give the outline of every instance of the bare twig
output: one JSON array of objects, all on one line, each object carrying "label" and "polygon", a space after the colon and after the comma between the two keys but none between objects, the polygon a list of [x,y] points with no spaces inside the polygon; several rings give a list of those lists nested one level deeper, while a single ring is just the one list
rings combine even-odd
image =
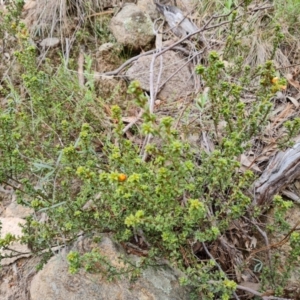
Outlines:
[{"label": "bare twig", "polygon": [[[211,259],[213,260],[220,271],[221,272],[225,274],[225,273],[222,269],[220,265],[219,265],[215,259],[209,251],[204,242],[202,242],[202,245],[206,253],[210,258]],[[233,294],[235,298],[235,299],[239,300],[239,298],[236,293],[237,292],[233,292]]]},{"label": "bare twig", "polygon": [[294,64],[289,66],[286,66],[275,68],[275,70],[278,70],[290,68],[297,66],[299,66],[300,64],[299,62],[298,64]]},{"label": "bare twig", "polygon": [[272,266],[271,254],[270,250],[270,246],[269,242],[268,237],[265,231],[262,230],[256,223],[255,219],[253,218],[252,217],[252,222],[251,222],[256,228],[263,237],[265,241],[266,246],[268,249],[268,254],[269,266],[271,270],[273,269]]},{"label": "bare twig", "polygon": [[261,293],[255,290],[248,287],[240,286],[242,285],[237,285],[237,289],[245,291],[250,293],[256,296],[260,297],[264,300],[293,300],[289,298],[284,298],[272,296],[264,296],[263,293]]},{"label": "bare twig", "polygon": [[203,53],[206,49],[206,47],[201,51],[200,51],[195,54],[182,65],[176,70],[177,71],[171,74],[173,75],[171,75],[159,86],[158,91],[159,92],[168,81],[174,76],[183,68],[192,61],[194,60],[194,58]]},{"label": "bare twig", "polygon": [[124,133],[125,133],[139,120],[142,116],[144,112],[144,111],[142,108],[141,110],[136,118],[136,119],[131,122],[126,126],[124,127],[123,132]]},{"label": "bare twig", "polygon": [[190,103],[191,102],[187,103],[181,111],[178,118],[177,117],[176,125],[175,123],[174,129],[178,129],[177,128],[182,117],[184,113],[190,104]]},{"label": "bare twig", "polygon": [[78,76],[79,86],[82,87],[84,86],[84,66],[83,68],[84,62],[84,57],[83,50],[81,49],[79,54],[78,61]]},{"label": "bare twig", "polygon": [[86,18],[89,18],[95,16],[99,16],[103,15],[114,14],[114,11],[112,10],[108,10],[110,11],[105,11],[97,13],[96,13],[86,16]]},{"label": "bare twig", "polygon": [[280,247],[289,241],[289,239],[291,235],[294,231],[299,230],[298,226],[300,225],[300,221],[298,221],[293,227],[285,236],[285,237],[278,242],[272,244],[267,247],[263,247],[252,252],[250,255],[247,259],[247,261],[248,261],[257,253],[265,251],[271,249],[276,249]]}]

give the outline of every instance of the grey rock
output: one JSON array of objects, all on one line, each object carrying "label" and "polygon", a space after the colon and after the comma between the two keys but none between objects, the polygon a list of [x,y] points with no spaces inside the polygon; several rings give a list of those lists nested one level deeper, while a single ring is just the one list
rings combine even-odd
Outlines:
[{"label": "grey rock", "polygon": [[[186,66],[186,60],[184,59],[174,51],[168,51],[162,55],[162,61],[159,56],[155,61],[153,70],[154,74],[153,78],[154,84],[154,89],[158,85],[165,83],[158,95],[159,98],[163,100],[173,100],[191,93],[194,89],[193,74],[188,64]],[[150,89],[150,85],[149,72],[153,55],[142,56],[128,69],[127,74],[130,80],[136,80],[140,82],[142,88],[148,92]],[[157,83],[158,78],[160,78],[159,83]]]},{"label": "grey rock", "polygon": [[146,0],[138,0],[137,2],[137,6],[144,12],[142,13],[148,14],[152,20],[159,18],[159,14],[154,3],[152,1]]},{"label": "grey rock", "polygon": [[[2,238],[6,237],[4,236],[9,233],[18,237],[22,236],[22,232],[21,228],[18,224],[23,224],[26,222],[23,219],[14,217],[10,217],[2,218],[1,216],[0,220],[2,228],[1,231],[1,238]],[[17,242],[15,242],[9,246],[10,250],[6,250],[0,249],[0,253],[2,256],[11,254],[15,254],[16,252],[23,253],[25,253],[18,256],[9,258],[5,258],[1,260],[1,265],[3,266],[8,265],[12,263],[18,259],[22,257],[26,257],[31,256],[30,251],[26,245],[21,244]]]},{"label": "grey rock", "polygon": [[102,44],[99,48],[97,52],[97,55],[104,54],[110,51],[114,48],[114,44],[112,43],[106,43]]},{"label": "grey rock", "polygon": [[107,8],[111,8],[119,6],[124,5],[124,3],[134,3],[137,1],[135,0],[97,0],[99,1],[98,4],[100,6],[100,10],[107,9]]},{"label": "grey rock", "polygon": [[48,37],[50,38],[45,38],[40,44],[40,46],[44,48],[48,48],[49,46],[49,48],[57,46],[60,42],[61,41],[57,38],[53,37]]},{"label": "grey rock", "polygon": [[117,41],[117,42],[134,50],[136,50],[149,47],[154,38],[153,24],[149,16],[143,13],[143,11],[133,3],[127,3],[117,15],[113,17],[110,24],[110,28]]},{"label": "grey rock", "polygon": [[[105,300],[109,299],[130,300],[180,300],[189,299],[189,289],[179,286],[178,279],[179,275],[177,271],[173,270],[169,267],[150,268],[143,272],[142,276],[136,281],[132,283],[128,279],[124,278],[109,282],[102,274],[91,274],[81,270],[78,274],[72,275],[68,273],[68,265],[66,259],[66,254],[61,254],[52,258],[46,265],[33,279],[31,283],[30,290],[31,300],[38,300],[42,299],[47,300],[66,300],[64,299],[77,300],[85,299],[94,300]],[[114,243],[109,237],[104,237],[98,246],[98,250],[110,260],[111,264],[117,268],[123,266],[123,262],[119,260],[120,255],[126,255],[120,246]],[[88,247],[84,244],[83,247]]]},{"label": "grey rock", "polygon": [[34,211],[32,208],[23,206],[18,204],[16,201],[12,201],[6,208],[2,215],[0,216],[5,217],[13,217],[24,218],[32,214]]}]

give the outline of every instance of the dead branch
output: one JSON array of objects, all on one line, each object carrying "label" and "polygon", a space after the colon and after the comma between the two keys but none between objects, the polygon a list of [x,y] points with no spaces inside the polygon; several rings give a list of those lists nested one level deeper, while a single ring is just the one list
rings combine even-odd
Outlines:
[{"label": "dead branch", "polygon": [[247,259],[248,262],[255,254],[256,254],[260,252],[267,251],[268,251],[271,249],[276,249],[280,247],[289,241],[291,235],[294,231],[299,230],[298,225],[299,227],[300,221],[298,221],[293,227],[285,236],[283,239],[278,242],[277,242],[266,247],[263,247],[259,249],[253,251]]},{"label": "dead branch", "polygon": [[258,180],[254,183],[255,195],[252,205],[257,205],[268,204],[272,201],[273,197],[277,194],[287,185],[293,181],[300,176],[300,141],[291,148],[284,152],[279,152],[270,160],[269,164],[264,172]]},{"label": "dead branch", "polygon": [[263,293],[261,293],[255,290],[248,287],[240,286],[242,285],[237,285],[237,289],[245,291],[257,296],[261,297],[264,300],[293,300],[289,298],[284,298],[272,296],[264,296]]}]

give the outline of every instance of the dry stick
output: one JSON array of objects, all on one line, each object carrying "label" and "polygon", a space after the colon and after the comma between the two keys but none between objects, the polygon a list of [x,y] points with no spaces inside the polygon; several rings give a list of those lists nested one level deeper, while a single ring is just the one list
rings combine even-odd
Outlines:
[{"label": "dry stick", "polygon": [[[150,114],[152,114],[154,109],[154,103],[156,96],[156,91],[154,91],[154,66],[155,60],[159,55],[160,52],[158,52],[154,55],[153,55],[150,66],[150,74],[149,83],[150,93],[149,110]],[[160,67],[158,77],[159,78],[161,77],[162,69],[162,62],[161,60]],[[157,81],[157,85],[159,83],[158,79]]]},{"label": "dry stick", "polygon": [[250,11],[252,12],[255,12],[261,10],[272,8],[274,8],[274,5],[268,5],[270,6],[266,6],[262,7],[264,6],[260,7],[254,8]]},{"label": "dry stick", "polygon": [[285,236],[285,237],[278,242],[272,244],[267,247],[263,247],[259,249],[253,251],[247,259],[246,261],[249,261],[251,257],[252,257],[257,253],[271,249],[275,249],[283,245],[288,242],[289,239],[292,233],[297,230],[300,230],[298,227],[300,225],[300,221],[298,221],[293,227]]},{"label": "dry stick", "polygon": [[146,56],[152,54],[157,50],[155,49],[145,52],[140,54],[128,60],[124,63],[118,68],[116,70],[103,73],[94,72],[96,73],[94,73],[96,77],[106,76],[110,76],[117,75],[125,68],[133,62],[141,57]]},{"label": "dry stick", "polygon": [[264,231],[255,223],[255,219],[253,217],[252,219],[252,223],[260,233],[263,237],[265,241],[266,246],[268,249],[268,254],[269,266],[272,272],[273,269],[271,257],[270,246],[269,242],[268,237],[265,231]]},{"label": "dry stick", "polygon": [[166,83],[174,76],[184,67],[189,63],[196,57],[201,54],[205,51],[207,47],[205,47],[202,51],[198,52],[197,53],[192,56],[194,57],[189,58],[185,64],[184,64],[165,80],[159,87],[158,92],[159,92]]},{"label": "dry stick", "polygon": [[262,293],[259,292],[255,290],[248,287],[240,286],[242,285],[237,285],[237,289],[241,290],[246,291],[254,295],[262,297]]},{"label": "dry stick", "polygon": [[293,300],[289,298],[283,298],[272,296],[264,296],[263,293],[261,293],[255,290],[248,287],[243,286],[239,285],[237,285],[237,289],[245,291],[257,296],[261,297],[264,300]]},{"label": "dry stick", "polygon": [[[154,103],[156,96],[156,91],[154,91],[154,65],[155,59],[157,56],[157,54],[155,54],[152,58],[150,66],[150,79],[149,77],[150,98],[148,102],[149,102],[149,113],[152,114],[153,114],[154,107]],[[146,151],[145,150],[147,145],[149,144],[152,137],[152,135],[151,133],[147,135],[145,139],[141,150],[142,160],[144,161],[146,160],[148,155]],[[159,76],[161,75],[162,67],[162,61],[160,64]]]},{"label": "dry stick", "polygon": [[83,68],[84,62],[84,57],[83,50],[81,49],[79,54],[78,61],[78,74],[79,86],[82,87],[84,86],[84,66]]},{"label": "dry stick", "polygon": [[296,64],[294,64],[289,66],[279,67],[274,70],[277,70],[284,69],[293,67],[298,66],[300,65],[300,63]]},{"label": "dry stick", "polygon": [[113,10],[107,11],[106,11],[92,14],[85,17],[87,18],[95,16],[99,16],[109,14],[114,14],[114,11]]},{"label": "dry stick", "polygon": [[[222,269],[220,265],[219,265],[215,259],[209,251],[204,242],[201,243],[206,253],[210,258],[211,259],[212,259],[218,268],[220,272],[224,273],[225,275],[225,273]],[[235,292],[234,290],[233,294],[236,299],[239,300],[239,298]]]},{"label": "dry stick", "polygon": [[[157,85],[154,91],[154,64],[158,53],[161,52],[161,45],[159,45],[158,49],[155,50],[158,51],[155,55],[153,55],[150,66],[149,79],[150,96],[149,105],[149,113],[153,115],[154,108],[154,104],[156,97],[158,89],[158,84],[159,84],[162,72],[163,56],[160,56],[160,67],[159,72],[156,83]],[[146,151],[145,152],[146,147],[149,143],[152,137],[152,133],[148,134],[144,141],[141,152],[142,154],[142,160],[145,161],[148,155]],[[158,34],[160,34],[156,31],[155,30],[156,35],[156,39],[160,38],[159,37]]]},{"label": "dry stick", "polygon": [[262,299],[265,300],[294,300],[290,298],[284,298],[272,296],[263,296],[262,294]]},{"label": "dry stick", "polygon": [[224,25],[225,24],[232,22],[233,21],[226,21],[215,25],[210,27],[206,27],[212,22],[212,20],[229,16],[230,15],[239,7],[246,1],[242,1],[242,2],[228,13],[226,14],[221,15],[213,16],[209,19],[203,27],[196,31],[186,36],[175,43],[169,47],[163,50],[161,54],[162,54],[172,48],[172,47],[177,45],[188,39],[193,36],[203,31],[207,30]]},{"label": "dry stick", "polygon": [[142,116],[144,112],[144,111],[142,108],[141,110],[135,120],[134,120],[124,127],[123,132],[124,133],[125,133],[139,120]]},{"label": "dry stick", "polygon": [[[159,73],[157,77],[156,84],[155,92],[153,92],[153,94],[151,98],[152,102],[151,100],[151,105],[152,113],[154,108],[154,103],[157,95],[160,90],[160,86],[159,85],[161,78],[162,72],[163,60],[163,56],[160,56],[160,66]],[[153,70],[154,68],[154,63],[153,65]],[[153,76],[154,74],[154,69],[153,71]],[[149,91],[151,92],[151,90]],[[149,94],[151,95],[151,93]],[[153,83],[154,85],[154,82]]]},{"label": "dry stick", "polygon": [[187,108],[190,104],[190,103],[191,102],[187,103],[183,109],[182,109],[178,118],[174,127],[175,131],[176,130],[183,115]]}]

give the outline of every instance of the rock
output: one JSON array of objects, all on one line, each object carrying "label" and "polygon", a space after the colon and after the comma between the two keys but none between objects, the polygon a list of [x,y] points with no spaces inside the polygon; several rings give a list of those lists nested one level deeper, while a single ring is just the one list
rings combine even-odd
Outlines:
[{"label": "rock", "polygon": [[[149,268],[143,272],[142,276],[136,282],[131,282],[125,277],[121,279],[115,279],[115,281],[108,281],[102,274],[90,274],[82,270],[78,274],[72,275],[68,273],[68,265],[65,253],[53,257],[38,274],[35,275],[31,283],[30,290],[31,300],[38,300],[42,299],[47,300],[61,300],[70,299],[77,300],[86,299],[105,300],[109,299],[130,300],[180,300],[189,299],[189,289],[179,286],[177,272],[173,270],[169,267]],[[124,263],[119,260],[119,255],[125,255],[123,248],[114,243],[107,237],[103,237],[102,241],[97,245],[100,253],[109,259],[111,264],[117,268],[122,267]]]},{"label": "rock", "polygon": [[1,216],[6,218],[11,217],[25,218],[34,212],[34,209],[20,205],[17,203],[16,199],[16,195],[13,189],[9,189],[9,187],[6,187],[0,186],[0,197],[2,204],[6,202],[6,207],[4,211],[0,214]]},{"label": "rock", "polygon": [[[1,216],[0,220],[2,228],[1,231],[1,238],[5,238],[6,234],[10,233],[19,237],[22,236],[21,226],[20,228],[19,224],[23,224],[26,222],[23,219],[14,217],[2,218]],[[22,245],[22,244],[16,242],[11,245],[10,246],[9,248],[15,251],[22,253],[28,253],[26,254],[20,255],[16,257],[6,258],[2,259],[1,261],[1,265],[3,266],[8,265],[12,263],[18,259],[22,257],[26,257],[30,256],[30,251],[26,245]],[[13,253],[11,254],[16,254],[15,252],[8,250],[4,250],[0,248],[0,254],[3,255]]]},{"label": "rock", "polygon": [[0,270],[0,300],[29,300],[29,290],[30,282],[33,276],[36,272],[36,267],[40,260],[38,257],[33,257],[29,258],[23,258],[7,266],[2,266]]},{"label": "rock", "polygon": [[159,13],[158,12],[154,3],[148,0],[138,0],[137,2],[137,6],[141,9],[144,14],[148,14],[152,20],[154,20],[160,17]]},{"label": "rock", "polygon": [[46,48],[46,47],[49,48],[57,46],[60,42],[61,41],[57,38],[53,37],[48,37],[50,38],[45,38],[40,44],[41,47]]},{"label": "rock", "polygon": [[35,211],[31,208],[27,207],[17,204],[17,202],[13,201],[12,203],[7,206],[4,212],[1,216],[4,217],[13,217],[24,218],[27,216],[28,216],[34,212]]},{"label": "rock", "polygon": [[96,2],[99,6],[100,4],[100,10],[102,10],[119,6],[124,4],[125,3],[134,3],[137,1],[135,0],[102,0],[98,2]]},{"label": "rock", "polygon": [[111,8],[117,6],[117,2],[119,1],[116,0],[102,0],[98,3],[100,4],[100,11],[105,10],[103,9]]},{"label": "rock", "polygon": [[138,50],[142,48],[146,48],[149,47],[154,38],[153,28],[153,24],[149,16],[144,14],[141,9],[132,3],[126,3],[123,8],[116,16],[112,18],[110,25],[111,30],[117,41],[117,42],[134,50]]},{"label": "rock", "polygon": [[177,0],[176,2],[178,7],[184,11],[186,12],[190,12],[194,10],[196,5],[196,2],[193,0]]},{"label": "rock", "polygon": [[[173,51],[168,51],[162,55],[162,66],[161,71],[160,80],[159,84],[166,82],[159,93],[159,98],[163,100],[168,99],[176,99],[179,97],[184,96],[192,92],[194,88],[194,84],[192,79],[193,75],[188,65],[183,66],[187,62],[179,55]],[[138,80],[144,90],[149,91],[150,89],[149,80],[149,75],[150,67],[153,55],[149,55],[147,56],[142,56],[128,69],[127,74],[130,80]],[[160,70],[160,57],[157,57],[155,61],[154,68],[154,88],[156,88],[157,80],[159,76]]]},{"label": "rock", "polygon": [[101,45],[98,50],[96,54],[96,56],[98,56],[102,54],[105,54],[109,52],[113,49],[114,49],[114,44],[112,43],[105,43]]}]

